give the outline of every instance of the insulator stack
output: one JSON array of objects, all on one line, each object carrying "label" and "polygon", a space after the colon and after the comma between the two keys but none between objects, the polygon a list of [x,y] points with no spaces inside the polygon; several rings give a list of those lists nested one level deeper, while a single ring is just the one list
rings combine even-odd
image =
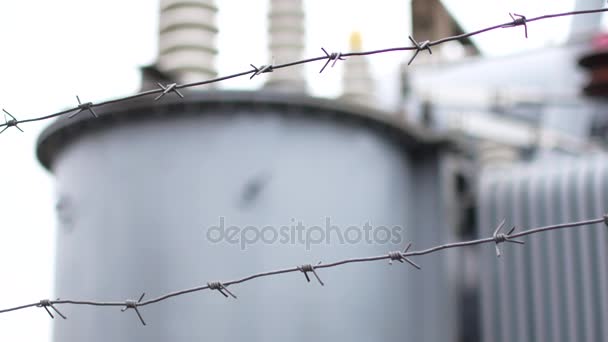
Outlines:
[{"label": "insulator stack", "polygon": [[[271,0],[270,5],[269,19],[270,57],[277,64],[301,59],[305,48],[305,17],[302,0]],[[293,66],[288,71],[282,70],[268,74],[269,76],[265,87],[283,91],[305,91],[306,85],[303,66]]]},{"label": "insulator stack", "polygon": [[159,41],[159,50],[158,69],[171,76],[175,82],[184,83],[199,81],[216,77],[215,58],[217,54],[216,41],[218,30],[216,22],[216,14],[218,10],[213,0],[160,0]]}]

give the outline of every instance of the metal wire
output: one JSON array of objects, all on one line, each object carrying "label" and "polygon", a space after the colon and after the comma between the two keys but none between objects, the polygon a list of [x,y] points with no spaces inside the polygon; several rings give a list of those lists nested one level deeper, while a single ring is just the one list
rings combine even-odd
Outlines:
[{"label": "metal wire", "polygon": [[72,300],[62,299],[52,300],[46,299],[33,303],[0,310],[0,313],[4,313],[34,307],[43,307],[52,318],[54,318],[48,307],[52,309],[63,318],[68,319],[54,306],[64,304],[98,306],[109,306],[122,307],[121,311],[133,309],[142,324],[146,325],[138,308],[160,302],[171,298],[205,290],[216,290],[226,297],[238,298],[234,293],[228,290],[228,286],[244,283],[259,278],[275,276],[282,274],[298,272],[304,273],[306,280],[310,283],[309,272],[313,273],[320,285],[325,285],[316,271],[348,264],[388,260],[392,265],[392,261],[405,261],[417,269],[422,268],[408,258],[410,257],[426,255],[443,250],[490,243],[495,244],[497,257],[500,257],[499,243],[512,242],[524,245],[523,241],[513,240],[519,237],[560,229],[580,227],[602,223],[608,226],[608,214],[600,218],[568,223],[559,224],[529,229],[514,233],[515,227],[505,234],[500,232],[505,223],[505,219],[500,223],[491,237],[474,240],[451,243],[440,245],[426,249],[409,251],[411,243],[401,252],[390,252],[384,255],[347,259],[324,264],[320,262],[316,265],[306,264],[298,266],[253,274],[239,279],[222,282],[209,282],[205,285],[190,288],[168,293],[142,302],[145,292],[136,300],[112,301]]},{"label": "metal wire", "polygon": [[324,71],[328,64],[333,61],[332,68],[338,60],[344,60],[345,57],[354,57],[401,51],[415,51],[407,65],[411,64],[421,51],[425,50],[432,54],[431,47],[451,41],[457,41],[497,29],[524,26],[525,37],[528,38],[528,23],[536,21],[560,17],[606,12],[608,8],[598,9],[566,12],[544,15],[528,19],[524,15],[510,13],[511,21],[470,32],[444,38],[433,41],[427,41],[419,42],[410,36],[409,39],[413,45],[375,50],[343,53],[337,52],[329,53],[322,48],[325,55],[276,65],[272,64],[257,67],[250,63],[252,69],[234,74],[201,81],[182,84],[173,83],[168,85],[158,84],[159,88],[145,91],[127,96],[95,103],[90,102],[82,103],[78,97],[79,105],[74,107],[51,114],[30,119],[18,120],[11,115],[12,120],[5,120],[5,123],[0,124],[0,128],[5,127],[0,133],[13,126],[21,130],[17,124],[39,121],[48,119],[71,113],[70,118],[84,111],[89,111],[93,116],[98,117],[93,109],[102,106],[150,95],[157,95],[153,100],[158,100],[169,93],[173,92],[181,98],[185,97],[178,90],[214,83],[220,82],[234,78],[250,75],[250,79],[264,73],[274,72],[275,70],[318,61],[325,61],[320,73]]}]

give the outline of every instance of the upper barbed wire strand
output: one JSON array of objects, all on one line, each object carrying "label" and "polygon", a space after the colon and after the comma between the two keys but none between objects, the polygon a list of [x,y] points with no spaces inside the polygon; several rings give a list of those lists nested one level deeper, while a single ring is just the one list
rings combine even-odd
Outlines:
[{"label": "upper barbed wire strand", "polygon": [[524,26],[526,39],[528,31],[527,24],[535,21],[562,17],[607,12],[608,8],[597,9],[574,11],[543,15],[529,19],[522,15],[508,13],[513,17],[511,21],[470,32],[431,41],[424,41],[420,44],[411,37],[409,38],[415,45],[409,46],[397,47],[375,50],[328,54],[324,49],[324,55],[281,64],[274,64],[265,65],[259,68],[255,67],[246,71],[240,72],[225,76],[190,83],[162,85],[158,88],[141,92],[123,97],[94,103],[90,102],[51,114],[29,119],[7,121],[0,124],[0,128],[5,127],[0,133],[12,126],[18,128],[17,124],[46,120],[84,109],[94,113],[93,109],[99,107],[150,95],[157,95],[155,99],[159,99],[169,92],[173,92],[182,97],[178,90],[219,82],[248,75],[252,78],[262,73],[271,72],[275,70],[320,61],[336,61],[346,57],[355,57],[402,51],[416,51],[410,59],[408,65],[412,63],[420,51],[424,49],[430,52],[430,48],[447,42],[460,40],[484,33],[492,30]]}]

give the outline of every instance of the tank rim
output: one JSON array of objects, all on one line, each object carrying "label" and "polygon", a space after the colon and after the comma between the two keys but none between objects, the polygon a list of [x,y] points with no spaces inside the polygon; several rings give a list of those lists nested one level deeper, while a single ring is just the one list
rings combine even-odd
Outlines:
[{"label": "tank rim", "polygon": [[413,126],[393,113],[335,100],[309,96],[304,94],[288,93],[265,90],[255,91],[236,91],[212,90],[208,91],[194,91],[184,92],[185,98],[173,98],[166,96],[158,101],[153,101],[153,95],[136,98],[95,108],[98,119],[84,113],[69,119],[67,115],[60,116],[40,133],[36,146],[36,155],[39,161],[47,170],[51,170],[55,158],[61,150],[79,136],[89,132],[113,125],[120,122],[143,120],[162,117],[166,115],[178,115],[194,105],[208,104],[212,106],[223,106],[232,107],[250,105],[255,105],[259,108],[280,106],[287,107],[299,107],[310,112],[314,111],[320,114],[333,115],[337,118],[350,118],[367,124],[372,128],[386,131],[399,137],[407,147],[414,147],[446,145],[457,145],[455,139],[446,135],[439,135],[423,127]]}]

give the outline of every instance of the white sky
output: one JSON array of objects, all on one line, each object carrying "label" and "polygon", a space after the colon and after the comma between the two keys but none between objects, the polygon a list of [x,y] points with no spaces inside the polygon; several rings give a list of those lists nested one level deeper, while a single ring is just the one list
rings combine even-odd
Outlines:
[{"label": "white sky", "polygon": [[[158,1],[152,0],[54,0],[4,1],[0,2],[0,106],[21,119],[47,114],[75,104],[77,94],[84,101],[96,101],[129,94],[137,90],[139,85],[138,67],[155,62]],[[53,179],[37,162],[34,155],[35,142],[39,133],[49,122],[22,124],[25,134],[11,128],[0,136],[0,168],[2,183],[0,193],[0,309],[52,297],[52,285],[55,225]],[[409,45],[407,38],[410,30],[409,0],[345,1],[307,0],[307,57],[320,55],[322,46],[330,51],[348,51],[348,35],[353,29],[362,32],[364,50]],[[220,75],[247,70],[250,63],[261,64],[267,62],[266,1],[218,0],[220,34],[218,42],[220,53],[217,64]],[[572,9],[573,0],[545,1],[451,0],[446,3],[461,19],[465,29],[470,30],[509,21],[508,12],[522,13],[529,17]],[[570,19],[558,19],[529,24],[529,40],[523,39],[523,27],[481,35],[477,41],[487,53],[496,55],[519,52],[562,41],[568,29]],[[51,320],[43,309],[29,309],[0,315],[0,341],[47,341],[50,337]],[[400,62],[409,58],[409,53],[371,56],[370,61],[376,82],[384,92],[393,92]],[[333,97],[340,93],[340,64],[319,76],[320,63],[307,66],[309,87],[314,95]],[[263,77],[250,80],[246,77],[220,84],[225,89],[254,89],[262,83]]]}]

